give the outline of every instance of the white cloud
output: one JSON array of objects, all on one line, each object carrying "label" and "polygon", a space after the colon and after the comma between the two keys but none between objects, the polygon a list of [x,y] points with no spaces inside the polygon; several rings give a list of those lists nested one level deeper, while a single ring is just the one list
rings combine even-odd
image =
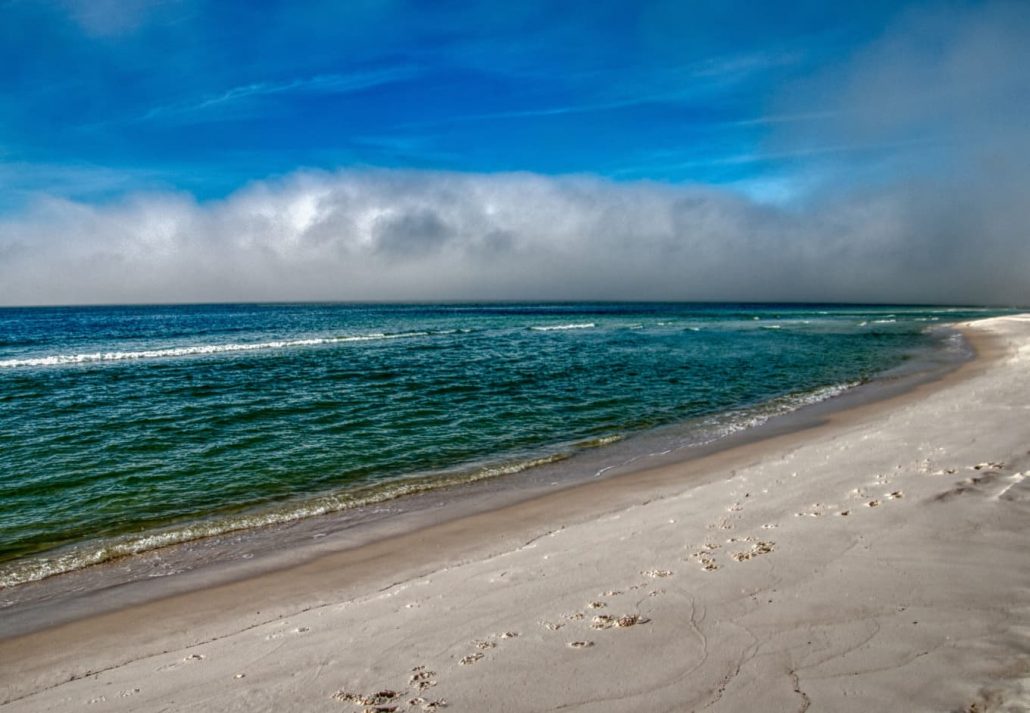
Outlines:
[{"label": "white cloud", "polygon": [[[485,175],[404,171],[347,171],[333,174],[301,172],[279,181],[257,183],[217,202],[202,203],[178,194],[143,194],[103,208],[53,199],[38,204],[30,214],[0,224],[0,301],[7,304],[235,300],[637,299],[1030,302],[1030,241],[1024,240],[1022,216],[1011,224],[937,194],[934,186],[915,185],[837,199],[800,213],[763,206],[728,191],[647,183],[617,183],[585,177],[548,178],[530,174]],[[968,203],[981,207],[980,198],[970,195]]]}]

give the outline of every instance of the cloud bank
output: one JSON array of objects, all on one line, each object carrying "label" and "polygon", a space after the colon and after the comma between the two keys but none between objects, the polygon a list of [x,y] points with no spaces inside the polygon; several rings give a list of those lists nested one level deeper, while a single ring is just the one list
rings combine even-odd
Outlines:
[{"label": "cloud bank", "polygon": [[0,224],[0,302],[8,304],[260,300],[395,300],[592,299],[1030,303],[1030,241],[1026,237],[1027,216],[1018,191],[986,195],[976,184],[912,183],[828,198],[804,210],[761,205],[730,192],[707,187],[613,182],[591,177],[545,177],[529,174],[472,174],[369,170],[332,173],[300,172],[276,181],[256,183],[220,201],[199,204],[186,194],[143,194],[101,207],[57,200],[42,201],[30,214]]}]

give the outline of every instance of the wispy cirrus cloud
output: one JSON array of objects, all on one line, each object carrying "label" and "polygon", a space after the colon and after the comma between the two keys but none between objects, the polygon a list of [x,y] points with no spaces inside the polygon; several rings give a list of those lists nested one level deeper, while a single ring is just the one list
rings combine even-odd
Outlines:
[{"label": "wispy cirrus cloud", "polygon": [[684,65],[641,68],[620,68],[620,72],[631,77],[619,86],[611,87],[611,72],[600,69],[563,76],[563,81],[576,85],[579,101],[559,104],[540,101],[534,106],[516,109],[458,114],[439,119],[403,123],[399,126],[406,129],[434,126],[446,124],[598,113],[651,105],[676,105],[702,101],[716,93],[772,70],[796,63],[802,55],[798,52],[751,52],[708,58]]},{"label": "wispy cirrus cloud", "polygon": [[782,114],[770,114],[727,122],[730,126],[762,126],[823,121],[834,118],[840,115],[840,110],[821,110],[819,111],[806,111]]},{"label": "wispy cirrus cloud", "polygon": [[221,112],[231,111],[238,116],[241,107],[259,98],[280,95],[303,94],[350,94],[411,79],[419,74],[420,69],[412,64],[348,74],[324,74],[281,81],[264,81],[238,85],[221,92],[194,99],[153,107],[137,119],[144,122],[154,120],[183,122],[213,120]]},{"label": "wispy cirrus cloud", "polygon": [[809,146],[780,150],[760,150],[735,154],[723,152],[674,160],[675,154],[663,151],[652,160],[616,168],[609,173],[613,176],[641,177],[658,172],[669,172],[703,167],[738,166],[751,164],[793,162],[802,159],[831,156],[886,153],[896,157],[904,150],[943,146],[945,142],[938,138],[929,137],[909,140],[874,142],[858,142]]}]

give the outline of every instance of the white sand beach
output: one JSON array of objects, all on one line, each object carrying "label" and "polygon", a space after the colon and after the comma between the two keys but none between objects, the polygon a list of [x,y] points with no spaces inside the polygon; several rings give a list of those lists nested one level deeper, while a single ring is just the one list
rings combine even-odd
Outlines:
[{"label": "white sand beach", "polygon": [[0,642],[0,710],[6,711],[512,711],[1013,711],[1030,709],[1030,481],[1030,316],[1013,316],[961,325],[980,355],[949,376],[900,396],[834,414],[822,424],[693,460],[571,488],[526,502],[319,557],[278,571],[91,616]]}]

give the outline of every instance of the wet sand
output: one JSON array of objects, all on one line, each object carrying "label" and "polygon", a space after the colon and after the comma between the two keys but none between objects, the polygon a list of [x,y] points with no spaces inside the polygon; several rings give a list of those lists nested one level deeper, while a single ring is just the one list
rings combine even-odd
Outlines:
[{"label": "wet sand", "polygon": [[905,394],[831,415],[819,425],[693,459],[581,486],[333,552],[239,580],[175,594],[0,641],[0,706],[5,710],[433,710],[602,710],[1021,710],[1030,704],[1030,563],[1023,535],[1030,502],[1030,317],[1005,317],[964,326],[980,356],[950,375]]}]

